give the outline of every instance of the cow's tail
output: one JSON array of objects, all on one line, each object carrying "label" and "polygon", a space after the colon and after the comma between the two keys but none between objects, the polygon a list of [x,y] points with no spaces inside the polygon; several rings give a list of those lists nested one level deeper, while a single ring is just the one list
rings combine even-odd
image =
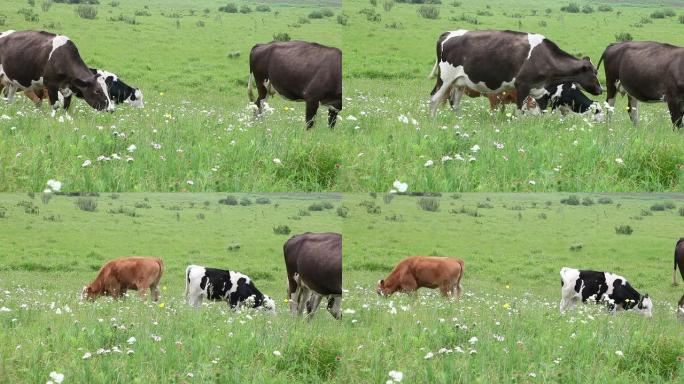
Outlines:
[{"label": "cow's tail", "polygon": [[428,75],[428,79],[430,79],[434,78],[439,75],[439,62],[440,61],[436,60],[432,70],[429,76]]},{"label": "cow's tail", "polygon": [[192,268],[192,265],[189,265],[186,269],[186,275],[185,273],[186,280],[185,290],[185,294],[186,302],[189,294],[190,275],[190,272]]},{"label": "cow's tail", "polygon": [[158,258],[156,260],[159,267],[159,273],[157,283],[160,281],[163,274],[164,266],[162,259]]},{"label": "cow's tail", "polygon": [[457,287],[459,292],[461,291],[461,279],[462,279],[465,272],[465,265],[463,260],[459,259],[457,260],[459,264],[461,269],[461,273],[459,275],[457,279],[456,284]]},{"label": "cow's tail", "polygon": [[251,102],[254,102],[255,100],[253,89],[255,80],[254,76],[252,72],[250,72],[248,82],[248,96]]},{"label": "cow's tail", "polygon": [[[674,264],[673,275],[672,284],[674,285],[678,284],[676,282],[676,272],[678,263],[677,262],[677,248],[675,248],[674,255]],[[683,240],[681,238],[680,240],[677,244]]]},{"label": "cow's tail", "polygon": [[600,68],[602,62],[603,62],[605,55],[605,51],[604,51],[601,56],[596,67],[597,72]]}]

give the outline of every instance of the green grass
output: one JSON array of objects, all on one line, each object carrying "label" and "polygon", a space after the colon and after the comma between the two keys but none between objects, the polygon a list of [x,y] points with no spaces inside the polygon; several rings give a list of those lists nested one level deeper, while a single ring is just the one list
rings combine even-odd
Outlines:
[{"label": "green grass", "polygon": [[[266,197],[272,204],[224,205],[217,202],[227,194],[174,194],[126,193],[119,195],[99,194],[95,212],[81,211],[74,203],[78,197],[55,196],[46,204],[25,194],[0,194],[0,269],[0,307],[11,311],[0,311],[0,382],[45,382],[51,370],[65,374],[65,382],[333,382],[385,382],[391,370],[403,372],[405,382],[451,383],[456,382],[681,382],[684,371],[682,329],[674,310],[682,288],[670,287],[672,250],[684,220],[677,212],[684,204],[684,196],[672,194],[576,194],[580,200],[610,197],[612,203],[587,206],[560,204],[569,194],[442,194],[437,212],[421,210],[418,196],[373,197],[366,194],[232,194],[236,199]],[[344,233],[343,320],[335,321],[322,309],[311,323],[290,318],[284,300],[286,288],[282,245],[289,236],[274,234],[272,227],[288,224],[294,234],[306,231],[335,231]],[[646,319],[631,313],[608,314],[604,309],[590,304],[559,316],[559,269],[564,266],[612,271],[626,276],[638,291],[650,294],[654,301],[654,318]],[[277,300],[277,315],[230,311],[224,303],[214,303],[193,311],[183,303],[184,268],[191,263],[235,269],[253,276],[257,287]],[[161,256],[166,263],[160,304],[142,303],[134,296],[118,303],[105,298],[92,303],[78,301],[79,289],[94,277],[99,267],[109,258],[132,254]],[[465,258],[464,297],[460,303],[447,302],[432,290],[383,298],[376,296],[375,286],[401,258],[410,255],[450,255]],[[630,225],[635,231],[629,236],[614,234],[617,225]],[[328,202],[335,208],[309,212],[307,207]],[[648,209],[656,203],[675,208],[652,212]],[[347,218],[338,217],[336,207],[347,207]],[[38,206],[38,214],[25,213],[25,206]],[[381,208],[381,214],[367,213],[371,204]],[[119,206],[136,215],[119,214]],[[653,215],[641,217],[644,209]]]},{"label": "green grass", "polygon": [[[641,105],[642,123],[634,128],[627,118],[625,98],[619,98],[614,116],[606,124],[587,122],[581,117],[521,117],[489,113],[485,98],[465,100],[457,117],[445,106],[434,120],[428,117],[427,104],[434,81],[426,78],[434,63],[434,45],[441,32],[458,28],[508,28],[542,33],[571,53],[590,55],[595,60],[618,33],[629,31],[635,39],[648,39],[684,45],[680,23],[671,17],[634,27],[662,5],[611,2],[614,11],[572,14],[559,12],[563,2],[545,0],[541,2],[498,0],[487,5],[468,1],[455,8],[449,0],[440,5],[439,19],[425,19],[418,14],[419,5],[396,3],[387,11],[362,0],[323,3],[335,16],[313,19],[306,17],[321,6],[318,2],[268,2],[272,12],[228,13],[217,11],[226,2],[202,0],[191,3],[179,0],[146,2],[147,9],[134,0],[122,0],[116,8],[103,1],[94,20],[77,18],[73,5],[54,3],[47,13],[35,7],[41,21],[28,23],[17,11],[28,6],[24,0],[10,0],[3,9],[7,29],[46,29],[71,36],[88,65],[106,68],[144,91],[147,106],[143,111],[122,107],[113,114],[94,113],[81,100],[75,103],[72,122],[49,119],[47,106],[38,112],[24,97],[13,105],[0,107],[0,136],[0,191],[41,191],[48,179],[61,180],[66,190],[119,191],[388,191],[396,178],[410,184],[410,190],[493,191],[682,191],[683,135],[672,130],[665,104]],[[319,112],[318,125],[307,133],[304,128],[304,105],[279,98],[269,100],[274,113],[254,121],[246,94],[249,50],[253,44],[270,41],[277,33],[287,33],[294,39],[311,40],[343,48],[345,105],[336,129],[326,129],[324,110]],[[377,22],[367,21],[368,7],[382,19]],[[459,20],[463,15],[476,18],[480,24],[472,25]],[[136,18],[135,26],[118,20],[120,15]],[[440,161],[445,156],[455,158],[459,155],[467,161]],[[116,153],[122,160],[96,161]],[[345,26],[336,21],[343,13],[348,18]],[[481,149],[475,154],[469,150],[476,143]],[[399,121],[401,115],[409,117],[408,125]],[[126,150],[132,144],[138,148],[131,154]],[[89,159],[93,165],[81,167]]]}]

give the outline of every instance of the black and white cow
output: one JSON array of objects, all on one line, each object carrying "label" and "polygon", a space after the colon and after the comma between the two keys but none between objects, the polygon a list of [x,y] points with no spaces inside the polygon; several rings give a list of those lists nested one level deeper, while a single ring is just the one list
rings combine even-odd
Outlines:
[{"label": "black and white cow", "polygon": [[[338,48],[330,47],[319,44],[302,41],[289,41],[255,45],[250,52],[250,75],[248,85],[248,94],[251,102],[255,102],[258,115],[262,112],[263,102],[269,94],[276,92],[288,100],[301,101],[306,102],[306,125],[308,130],[313,126],[316,113],[321,104],[328,107],[328,125],[332,128],[335,124],[337,116],[342,107],[342,53]],[[259,95],[254,99],[253,88],[255,84]]]},{"label": "black and white cow", "polygon": [[41,31],[15,31],[11,30],[0,33],[0,76],[8,86],[8,101],[11,102],[17,90],[41,90],[47,88],[48,96],[52,104],[53,116],[58,106],[58,92],[67,95],[73,92],[79,94],[92,107],[98,110],[113,111],[114,105],[110,100],[104,78],[97,76],[90,71],[83,61],[75,45],[68,37]]},{"label": "black and white cow", "polygon": [[283,248],[288,280],[288,286],[287,293],[292,315],[302,315],[305,309],[310,321],[324,296],[328,298],[327,310],[337,319],[341,319],[342,279],[342,236],[338,233],[307,233],[294,236],[285,242]]},{"label": "black and white cow", "polygon": [[536,100],[538,105],[541,110],[545,110],[550,104],[552,111],[558,110],[564,115],[570,112],[579,114],[583,114],[589,111],[593,113],[594,120],[601,121],[605,118],[599,103],[589,99],[574,83],[561,83],[563,84],[554,85],[547,87],[545,95]]},{"label": "black and white cow", "polygon": [[201,266],[191,265],[186,268],[186,299],[189,305],[197,307],[201,304],[203,298],[215,301],[226,301],[232,309],[240,305],[248,305],[254,308],[262,307],[264,309],[271,312],[275,312],[275,302],[269,297],[260,292],[249,277],[241,273],[233,271],[212,268],[208,268]]},{"label": "black and white cow", "polygon": [[436,51],[437,57],[431,76],[437,76],[437,82],[431,93],[430,107],[432,117],[436,114],[437,107],[450,96],[453,88],[457,88],[452,100],[453,110],[458,111],[463,86],[481,93],[497,93],[514,89],[517,91],[517,105],[520,110],[528,96],[536,98],[541,97],[549,85],[569,82],[576,83],[590,93],[596,95],[601,94],[601,87],[596,76],[596,70],[588,58],[578,59],[562,50],[553,42],[538,34],[510,31],[488,30],[472,31],[458,30],[444,33],[437,40]]},{"label": "black and white cow", "polygon": [[610,310],[614,312],[619,309],[626,310],[632,310],[648,317],[652,317],[652,302],[648,294],[642,295],[632,287],[624,277],[612,273],[587,270],[581,270],[565,267],[560,270],[561,280],[561,294],[560,309],[561,313],[575,305],[578,300],[585,302],[590,299],[607,304]]},{"label": "black and white cow", "polygon": [[672,122],[675,127],[681,127],[684,114],[684,48],[662,43],[647,41],[630,41],[611,44],[605,49],[598,64],[600,68],[601,61],[605,61],[605,71],[607,91],[607,101],[610,106],[614,106],[617,91],[628,96],[628,111],[630,118],[635,125],[638,121],[638,101],[647,102],[667,102]]}]

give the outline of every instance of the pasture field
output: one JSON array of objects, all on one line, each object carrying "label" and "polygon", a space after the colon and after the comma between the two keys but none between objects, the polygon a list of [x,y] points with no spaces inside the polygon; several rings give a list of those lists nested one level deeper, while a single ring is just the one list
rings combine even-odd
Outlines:
[{"label": "pasture field", "polygon": [[[130,194],[100,194],[94,213],[77,209],[77,197],[55,196],[46,203],[23,194],[0,194],[3,217],[0,221],[0,382],[46,382],[51,372],[65,374],[64,382],[234,382],[383,383],[401,371],[404,383],[503,382],[681,382],[684,365],[683,323],[675,318],[675,304],[683,288],[670,286],[673,244],[681,235],[684,196],[671,194],[580,194],[577,205],[560,204],[569,194],[445,194],[435,197],[352,194],[294,194],[232,195],[240,200],[247,195],[254,204],[231,206],[217,204],[226,194]],[[305,231],[342,231],[344,240],[343,317],[337,322],[322,309],[311,322],[291,318],[286,309],[282,244],[289,236],[274,234],[273,227],[287,224],[294,234]],[[654,300],[654,318],[646,319],[631,313],[609,314],[599,306],[589,305],[559,316],[559,269],[563,266],[609,270],[626,276],[639,292],[648,292]],[[183,303],[184,269],[189,262],[241,270],[253,277],[258,288],[276,300],[279,312],[274,316],[248,311],[234,312],[217,302],[193,311]],[[135,295],[117,303],[103,297],[94,303],[78,301],[78,293],[105,260],[124,254],[160,255],[166,262],[160,303],[141,303]],[[383,299],[375,294],[375,285],[402,257],[417,254],[451,255],[465,258],[464,295],[459,303],[447,301],[428,290]],[[328,202],[334,207],[310,212],[309,205]],[[632,235],[616,234],[615,226],[630,225]],[[255,204],[256,197],[269,198],[271,204]],[[433,213],[420,207],[437,207]]]},{"label": "pasture field", "polygon": [[[433,121],[427,115],[427,102],[435,80],[427,79],[435,60],[434,45],[440,32],[461,28],[508,28],[542,33],[573,54],[589,54],[596,62],[604,47],[624,31],[637,39],[650,39],[684,45],[681,2],[606,2],[613,10],[601,13],[592,1],[593,14],[560,12],[563,1],[442,1],[437,20],[420,17],[421,5],[379,0],[375,6],[366,0],[263,2],[271,11],[256,12],[256,2],[230,2],[239,7],[250,6],[251,13],[225,13],[217,10],[227,2],[212,0],[100,1],[95,20],[78,18],[75,5],[54,3],[44,12],[39,0],[33,8],[23,0],[7,0],[1,10],[4,29],[45,29],[72,37],[87,64],[117,72],[124,81],[142,88],[147,105],[143,111],[122,107],[113,114],[94,113],[81,100],[74,104],[73,120],[50,119],[47,105],[37,111],[28,100],[0,106],[0,191],[41,191],[47,179],[59,179],[68,191],[339,191],[387,191],[396,178],[408,183],[412,191],[682,191],[683,135],[671,129],[665,104],[642,105],[642,123],[635,127],[627,119],[625,98],[618,98],[616,112],[607,123],[596,123],[579,116],[516,117],[510,105],[506,114],[490,113],[484,99],[465,99],[458,117],[445,107]],[[307,133],[304,128],[304,104],[270,98],[271,111],[263,119],[253,120],[246,92],[249,50],[254,43],[269,41],[282,32],[294,39],[311,40],[343,48],[344,101],[340,122],[332,132],[323,124],[324,111],[320,109],[318,125]],[[652,19],[651,13],[670,8],[676,16]],[[26,21],[22,8],[40,20]],[[331,16],[315,17],[324,8]]]}]

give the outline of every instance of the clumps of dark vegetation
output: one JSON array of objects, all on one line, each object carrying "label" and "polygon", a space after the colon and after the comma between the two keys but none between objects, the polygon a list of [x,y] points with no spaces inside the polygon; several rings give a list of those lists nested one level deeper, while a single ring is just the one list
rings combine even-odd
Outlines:
[{"label": "clumps of dark vegetation", "polygon": [[348,15],[341,13],[340,15],[339,13],[336,19],[337,23],[344,26],[348,25]]},{"label": "clumps of dark vegetation", "polygon": [[392,0],[386,0],[383,5],[383,9],[387,12],[391,11],[394,5],[394,1]]},{"label": "clumps of dark vegetation", "polygon": [[480,23],[478,19],[474,16],[470,15],[466,15],[465,13],[460,16],[456,17],[451,17],[450,20],[453,21],[459,22],[463,22],[474,25],[479,25]]},{"label": "clumps of dark vegetation", "polygon": [[589,14],[594,12],[594,8],[589,5],[584,5],[581,10],[582,13]]},{"label": "clumps of dark vegetation", "polygon": [[227,250],[230,252],[234,252],[240,250],[241,246],[239,243],[233,243],[229,245],[228,244]]},{"label": "clumps of dark vegetation", "polygon": [[269,198],[265,197],[259,197],[255,199],[255,203],[259,205],[264,205],[271,204],[271,200]]},{"label": "clumps of dark vegetation", "polygon": [[43,0],[41,4],[41,8],[43,12],[48,12],[51,7],[53,3],[53,1],[51,0]]},{"label": "clumps of dark vegetation", "polygon": [[308,210],[311,211],[323,211],[324,208],[322,203],[321,203],[315,202],[317,203],[312,203],[312,204],[308,206]]},{"label": "clumps of dark vegetation", "polygon": [[359,11],[359,13],[365,15],[367,20],[371,22],[380,22],[382,18],[381,15],[371,8],[364,8]]},{"label": "clumps of dark vegetation", "polygon": [[0,26],[4,26],[6,23],[7,19],[6,15],[2,14],[0,14]]},{"label": "clumps of dark vegetation", "polygon": [[622,33],[615,34],[615,38],[616,42],[619,42],[632,41],[633,39],[632,35],[628,32],[620,32]]},{"label": "clumps of dark vegetation", "polygon": [[239,12],[243,14],[247,14],[252,12],[252,10],[247,4],[243,5],[239,8]]},{"label": "clumps of dark vegetation", "polygon": [[476,13],[477,16],[493,16],[494,14],[490,10],[484,9],[486,10],[477,10]]},{"label": "clumps of dark vegetation", "polygon": [[631,226],[627,225],[619,225],[621,226],[616,226],[615,229],[616,234],[627,235],[631,235],[633,232],[633,230]]},{"label": "clumps of dark vegetation", "polygon": [[309,13],[307,17],[311,19],[322,19],[325,17],[331,17],[335,14],[332,10],[328,9],[323,9],[319,10],[315,10],[310,13]]},{"label": "clumps of dark vegetation", "polygon": [[134,14],[135,16],[148,17],[152,16],[152,13],[147,8],[143,8],[145,9],[138,10],[134,12]]},{"label": "clumps of dark vegetation", "polygon": [[603,4],[605,5],[599,5],[597,9],[598,9],[599,12],[610,12],[613,10],[612,6]]},{"label": "clumps of dark vegetation", "polygon": [[286,225],[277,225],[279,226],[273,227],[273,230],[274,234],[287,235],[291,233],[291,229]]},{"label": "clumps of dark vegetation", "polygon": [[579,198],[575,195],[571,195],[567,198],[563,199],[561,199],[560,203],[562,204],[569,205],[573,205],[573,206],[581,204]]},{"label": "clumps of dark vegetation", "polygon": [[440,11],[438,7],[429,5],[423,5],[418,8],[418,14],[422,17],[428,19],[435,19],[439,18],[439,15]]},{"label": "clumps of dark vegetation", "polygon": [[3,219],[7,217],[7,211],[6,207],[2,206],[0,206],[0,219]]},{"label": "clumps of dark vegetation", "polygon": [[136,25],[140,23],[135,19],[136,18],[121,14],[117,17],[110,17],[109,16],[108,21],[117,22],[121,22],[132,25]]},{"label": "clumps of dark vegetation", "polygon": [[83,19],[94,20],[97,16],[98,12],[97,8],[91,5],[80,5],[76,7],[75,11],[78,16]]},{"label": "clumps of dark vegetation", "polygon": [[23,200],[19,202],[18,201],[17,206],[22,207],[24,208],[24,212],[27,214],[39,214],[39,207],[32,202],[32,201]]},{"label": "clumps of dark vegetation", "polygon": [[117,193],[113,193],[109,195],[109,198],[113,200],[119,199],[120,197],[121,196]]},{"label": "clumps of dark vegetation", "polygon": [[304,209],[300,209],[298,212],[298,216],[302,217],[305,216],[310,216],[311,214],[310,212]]},{"label": "clumps of dark vegetation", "polygon": [[97,5],[99,4],[99,0],[54,0],[55,3],[77,4],[84,4]]},{"label": "clumps of dark vegetation", "polygon": [[461,198],[462,196],[461,194],[455,193],[457,194],[452,194],[451,197],[452,199],[457,200]]},{"label": "clumps of dark vegetation", "polygon": [[393,193],[385,193],[387,194],[383,195],[383,200],[385,204],[390,204],[394,198],[395,196],[395,194]]},{"label": "clumps of dark vegetation", "polygon": [[581,204],[585,206],[590,206],[594,205],[594,200],[589,197],[588,196],[583,198]]},{"label": "clumps of dark vegetation", "polygon": [[652,205],[651,204],[650,210],[653,211],[665,211],[665,205],[661,203],[656,203]]},{"label": "clumps of dark vegetation", "polygon": [[388,221],[399,222],[403,221],[403,216],[399,214],[394,214],[390,216],[385,216],[385,220]]},{"label": "clumps of dark vegetation", "polygon": [[109,5],[112,7],[118,7],[120,5],[120,1],[116,0],[114,0],[109,3]]},{"label": "clumps of dark vegetation", "polygon": [[678,211],[679,216],[684,216],[684,207],[680,207]]},{"label": "clumps of dark vegetation", "polygon": [[455,214],[464,214],[468,216],[475,217],[482,217],[482,216],[477,209],[473,209],[463,206],[459,209],[454,209],[450,210],[450,213]]},{"label": "clumps of dark vegetation", "polygon": [[441,4],[441,0],[396,0],[397,3],[420,4]]},{"label": "clumps of dark vegetation", "polygon": [[33,9],[29,8],[21,8],[17,13],[24,16],[25,21],[30,22],[38,22],[41,20],[40,19],[39,15],[34,12]]},{"label": "clumps of dark vegetation", "polygon": [[391,29],[395,29],[400,30],[404,29],[404,27],[402,23],[398,22],[391,22],[393,23],[385,24],[385,28]]},{"label": "clumps of dark vegetation", "polygon": [[613,200],[609,197],[602,197],[597,200],[598,203],[603,205],[612,204],[613,202]]},{"label": "clumps of dark vegetation", "polygon": [[538,218],[544,220],[546,220],[548,218],[546,213],[542,212],[540,214],[539,212]]},{"label": "clumps of dark vegetation", "polygon": [[242,206],[248,206],[252,205],[252,200],[245,196],[241,198],[239,204]]},{"label": "clumps of dark vegetation", "polygon": [[260,4],[255,7],[255,10],[258,12],[271,12],[271,10],[270,6],[264,4]]},{"label": "clumps of dark vegetation", "polygon": [[355,271],[378,272],[389,272],[393,270],[393,266],[391,266],[375,262],[365,262],[363,263],[355,263],[350,266],[349,270]]},{"label": "clumps of dark vegetation", "polygon": [[50,214],[49,215],[43,216],[43,220],[49,222],[61,222],[62,220],[61,216],[60,215]]},{"label": "clumps of dark vegetation", "polygon": [[205,214],[201,212],[199,213],[197,213],[196,218],[199,220],[204,220],[205,218]]},{"label": "clumps of dark vegetation", "polygon": [[648,210],[642,209],[640,213],[640,216],[643,217],[649,216],[653,216],[653,214],[652,212]]},{"label": "clumps of dark vegetation", "polygon": [[152,208],[151,204],[149,203],[149,199],[146,198],[141,201],[137,202],[134,204],[135,208],[145,209],[149,209]]},{"label": "clumps of dark vegetation", "polygon": [[343,206],[339,206],[336,211],[336,213],[339,217],[346,218],[349,216],[349,210],[347,207]]},{"label": "clumps of dark vegetation", "polygon": [[120,214],[131,217],[138,217],[140,216],[134,209],[122,206],[118,207],[120,208],[114,209],[110,209],[106,212],[109,214],[116,215],[116,214]]},{"label": "clumps of dark vegetation", "polygon": [[581,243],[575,243],[577,244],[572,244],[569,248],[570,251],[575,252],[581,251],[583,248],[583,244]]},{"label": "clumps of dark vegetation", "polygon": [[358,204],[358,205],[366,208],[367,213],[372,214],[380,214],[381,212],[381,207],[377,205],[374,201],[365,200]]},{"label": "clumps of dark vegetation", "polygon": [[229,205],[233,206],[238,205],[238,199],[233,196],[229,195],[224,198],[219,200],[218,203],[224,205]]},{"label": "clumps of dark vegetation", "polygon": [[220,6],[218,9],[218,11],[228,13],[237,13],[238,11],[238,7],[233,3],[229,3],[224,6]]},{"label": "clumps of dark vegetation", "polygon": [[281,32],[273,35],[273,40],[283,42],[290,41],[291,39],[290,35],[286,32]]},{"label": "clumps of dark vegetation", "polygon": [[83,211],[90,212],[94,212],[97,208],[98,203],[96,199],[89,197],[79,197],[75,202],[75,206],[79,209]]},{"label": "clumps of dark vegetation", "polygon": [[484,209],[490,209],[494,208],[492,204],[490,202],[486,201],[485,202],[481,202],[477,203],[477,208]]},{"label": "clumps of dark vegetation", "polygon": [[232,59],[236,59],[240,57],[241,56],[241,52],[239,51],[232,51],[227,54],[228,58]]},{"label": "clumps of dark vegetation", "polygon": [[580,12],[580,8],[578,4],[573,2],[574,3],[570,3],[566,6],[561,7],[560,9],[562,12],[571,13],[578,13]]},{"label": "clumps of dark vegetation", "polygon": [[452,7],[460,7],[462,4],[462,2],[460,1],[454,1],[451,3]]}]

